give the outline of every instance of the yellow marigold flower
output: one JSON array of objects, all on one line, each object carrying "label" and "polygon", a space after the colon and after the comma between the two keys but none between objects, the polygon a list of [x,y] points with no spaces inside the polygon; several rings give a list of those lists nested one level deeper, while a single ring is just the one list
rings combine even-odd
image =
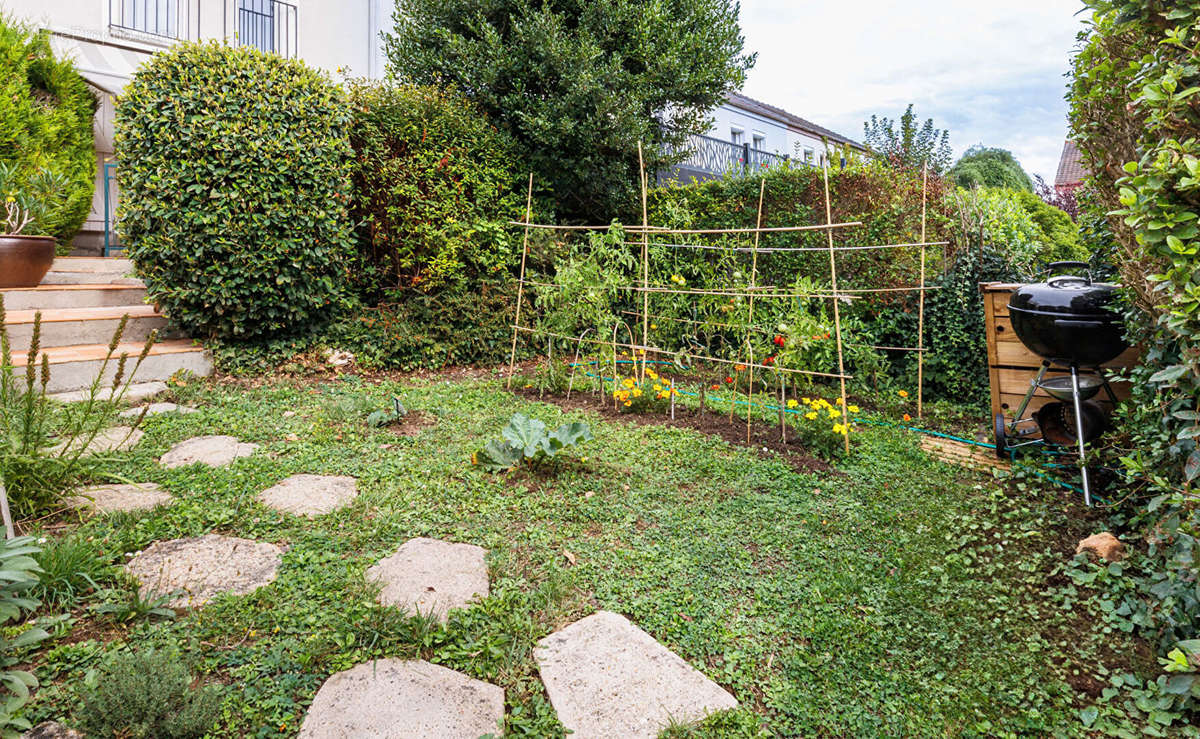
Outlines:
[{"label": "yellow marigold flower", "polygon": [[807,406],[812,404],[812,399],[811,399],[807,397],[802,397],[801,400],[802,403]]},{"label": "yellow marigold flower", "polygon": [[795,409],[799,404],[794,398],[787,401],[787,407],[790,409]]},{"label": "yellow marigold flower", "polygon": [[652,388],[656,391],[660,391],[663,389],[662,388],[661,384],[655,384]]},{"label": "yellow marigold flower", "polygon": [[654,370],[650,369],[646,369],[646,374],[652,378],[657,380],[659,376],[657,374]]},{"label": "yellow marigold flower", "polygon": [[634,398],[639,397],[642,395],[642,390],[638,388],[636,388],[631,391]]},{"label": "yellow marigold flower", "polygon": [[829,417],[833,419],[839,418],[842,414],[840,410],[835,409],[831,408],[829,411]]},{"label": "yellow marigold flower", "polygon": [[632,388],[636,383],[634,379],[630,378],[625,378],[622,383],[626,388]]},{"label": "yellow marigold flower", "polygon": [[657,325],[654,323],[652,323],[649,325],[650,329],[657,329]]},{"label": "yellow marigold flower", "polygon": [[632,405],[631,401],[627,400],[622,404],[626,407],[630,407]]},{"label": "yellow marigold flower", "polygon": [[898,395],[903,398],[907,398],[909,394],[907,391],[903,390],[899,390]]},{"label": "yellow marigold flower", "polygon": [[835,401],[836,404],[840,406],[844,404],[844,403],[843,399],[839,397]]},{"label": "yellow marigold flower", "polygon": [[813,420],[818,417],[818,413],[814,411],[809,412],[805,414],[806,419]]},{"label": "yellow marigold flower", "polygon": [[854,405],[849,405],[848,407],[848,411],[852,413],[856,413],[860,412],[860,408],[858,406]]}]

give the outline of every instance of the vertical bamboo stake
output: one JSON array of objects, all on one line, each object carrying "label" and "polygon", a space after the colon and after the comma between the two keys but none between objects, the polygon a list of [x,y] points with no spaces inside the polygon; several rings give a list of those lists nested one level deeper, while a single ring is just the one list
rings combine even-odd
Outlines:
[{"label": "vertical bamboo stake", "polygon": [[[753,329],[754,301],[754,289],[756,285],[757,255],[762,225],[762,216],[765,187],[765,178],[761,178],[760,183],[760,192],[752,252],[752,265],[750,279],[748,329]],[[749,377],[747,407],[747,427],[746,432],[747,444],[749,444],[751,436],[751,424],[752,396],[754,380],[753,351],[751,346],[750,351],[751,360],[749,367]],[[746,336],[748,347],[750,340],[750,331],[748,330]]]},{"label": "vertical bamboo stake", "polygon": [[648,299],[649,293],[648,286],[648,218],[647,195],[647,178],[644,164],[642,144],[640,140],[638,146],[643,224],[642,236],[643,298],[642,314],[643,332],[642,338],[643,356],[639,377],[641,382],[645,382],[645,369],[649,358],[646,348],[650,346],[648,339]]},{"label": "vertical bamboo stake", "polygon": [[[838,362],[838,371],[840,384],[841,410],[844,424],[848,425],[845,371],[842,336],[840,322],[840,308],[839,304],[836,262],[836,253],[834,247],[833,228],[826,228],[828,238],[832,297]],[[831,205],[828,174],[828,159],[823,166],[826,221],[827,227],[832,225]],[[849,436],[847,432],[844,436],[845,452],[850,452]]]},{"label": "vertical bamboo stake", "polygon": [[786,376],[782,373],[777,373],[780,377],[780,388],[779,415],[781,431],[781,443],[787,444],[786,422],[787,418],[786,393]]},{"label": "vertical bamboo stake", "polygon": [[917,418],[923,418],[923,390],[924,324],[926,264],[927,208],[927,195],[928,163],[926,163],[923,172],[922,206],[921,225],[920,281],[918,327],[918,376],[917,399]]},{"label": "vertical bamboo stake", "polygon": [[529,176],[526,213],[520,274],[520,280],[518,284],[518,299],[514,324],[509,373],[505,389],[511,389],[512,380],[515,372],[515,358],[523,297],[523,290],[526,274],[526,260],[528,251],[529,225],[532,220],[531,212],[533,177],[532,171]]}]

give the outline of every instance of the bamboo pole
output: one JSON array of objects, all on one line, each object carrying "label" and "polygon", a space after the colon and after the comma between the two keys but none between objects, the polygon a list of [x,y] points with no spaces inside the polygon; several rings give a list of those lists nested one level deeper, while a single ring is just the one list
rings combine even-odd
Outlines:
[{"label": "bamboo pole", "polygon": [[[834,251],[858,251],[892,249],[922,246],[940,246],[949,245],[948,241],[922,243],[915,242],[888,244],[837,246]],[[650,241],[649,245],[673,248],[741,252],[751,252],[751,247],[735,247],[706,244],[684,244]],[[760,254],[794,252],[828,252],[827,247],[774,247],[762,248],[758,250]],[[639,246],[640,242],[622,241],[622,245]]]},{"label": "bamboo pole", "polygon": [[786,445],[787,441],[786,414],[786,377],[780,374],[780,389],[779,412],[779,416],[781,432],[781,442]]},{"label": "bamboo pole", "polygon": [[[707,234],[713,235],[722,234],[742,234],[760,230],[764,232],[790,232],[813,231],[862,226],[863,222],[856,221],[843,223],[796,226],[770,227],[761,229],[745,228],[717,229],[673,229],[652,225],[646,226],[626,225],[621,227],[626,231],[638,233],[644,230],[654,233],[666,235]],[[526,222],[508,221],[510,226],[549,230],[608,231],[613,224],[590,226],[574,226],[530,223],[527,218]]]},{"label": "bamboo pole", "polygon": [[[515,371],[515,359],[523,296],[523,290],[525,282],[529,235],[529,228],[526,227],[524,233],[520,275],[518,286],[518,299],[514,324],[514,329],[510,359],[509,373],[505,389],[511,390],[512,381]],[[531,208],[532,200],[533,172],[529,176],[529,181],[527,197],[526,222],[531,221],[532,217]]]},{"label": "bamboo pole", "polygon": [[[643,329],[642,342],[644,346],[649,346],[648,327],[649,323],[648,312],[649,290],[648,255],[648,237],[647,178],[644,164],[642,144],[639,140],[638,147],[640,184],[641,188],[641,198],[643,222],[642,257],[643,288],[647,291],[643,292],[642,318]],[[644,384],[645,378],[645,372],[649,356],[644,353],[639,374],[639,381]]]},{"label": "bamboo pole", "polygon": [[926,264],[926,248],[924,244],[926,240],[927,220],[927,198],[928,164],[926,161],[923,171],[922,200],[921,229],[920,280],[918,323],[918,358],[917,415],[918,419],[923,417],[923,375],[924,353],[924,322],[925,300]]},{"label": "bamboo pole", "polygon": [[[841,409],[844,425],[849,423],[846,417],[847,403],[843,343],[841,329],[839,299],[836,297],[832,300],[838,360],[838,373],[841,377],[840,384]],[[837,284],[836,252],[834,248],[833,231],[827,230],[828,239],[831,283],[832,293],[836,296],[838,291]],[[825,205],[827,223],[832,223],[831,202],[830,198],[828,158],[826,158],[823,168]],[[845,452],[850,452],[849,436],[847,432],[844,436]]]},{"label": "bamboo pole", "polygon": [[[750,294],[748,309],[748,327],[753,327],[754,319],[754,290],[756,285],[758,248],[761,234],[763,205],[765,190],[765,178],[761,178],[760,183],[760,194],[758,205],[752,252],[752,261],[749,290]],[[746,337],[750,360],[748,389],[747,393],[746,438],[749,445],[751,437],[752,399],[754,382],[753,349],[748,331]]]}]

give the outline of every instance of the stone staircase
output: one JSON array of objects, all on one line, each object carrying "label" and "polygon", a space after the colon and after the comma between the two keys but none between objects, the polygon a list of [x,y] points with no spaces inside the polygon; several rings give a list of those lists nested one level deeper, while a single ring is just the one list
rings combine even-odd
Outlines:
[{"label": "stone staircase", "polygon": [[[14,364],[22,368],[28,360],[26,349],[31,336],[36,312],[42,312],[41,346],[51,365],[50,393],[61,394],[64,400],[72,399],[71,393],[88,388],[100,370],[114,331],[123,316],[128,315],[129,319],[122,341],[113,357],[126,353],[132,358],[138,355],[151,331],[160,330],[160,337],[135,376],[125,381],[134,383],[129,393],[133,397],[144,397],[181,369],[202,376],[211,375],[212,363],[209,353],[189,340],[164,333],[166,320],[153,306],[145,305],[146,291],[141,281],[131,277],[132,263],[122,258],[67,257],[57,259],[39,288],[0,289],[6,310],[5,324],[11,338]],[[117,366],[114,360],[105,370],[109,379]]]}]

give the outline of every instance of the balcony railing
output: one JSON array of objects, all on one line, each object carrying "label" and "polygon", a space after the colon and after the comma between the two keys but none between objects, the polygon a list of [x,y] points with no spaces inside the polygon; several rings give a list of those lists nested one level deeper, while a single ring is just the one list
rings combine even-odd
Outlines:
[{"label": "balcony railing", "polygon": [[109,0],[109,26],[111,30],[130,35],[145,37],[149,40],[159,40],[166,41],[199,39],[200,23],[200,0]]},{"label": "balcony railing", "polygon": [[672,179],[716,179],[731,173],[735,175],[748,175],[788,161],[788,156],[755,149],[748,144],[737,144],[703,135],[693,134],[688,136],[684,145],[673,150],[672,154],[685,154],[684,158],[669,171],[662,174],[659,178]]},{"label": "balcony railing", "polygon": [[264,51],[276,53],[289,58],[296,57],[298,53],[298,9],[296,5],[276,0],[224,0],[224,25],[226,38],[238,45],[254,47]]}]

